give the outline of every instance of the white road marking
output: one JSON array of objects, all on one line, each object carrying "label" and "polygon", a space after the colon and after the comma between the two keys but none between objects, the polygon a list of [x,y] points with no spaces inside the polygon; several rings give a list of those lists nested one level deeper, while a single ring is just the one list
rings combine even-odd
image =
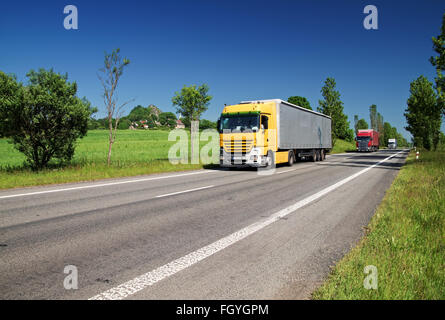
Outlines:
[{"label": "white road marking", "polygon": [[118,300],[123,299],[140,291],[201,261],[258,231],[275,222],[304,206],[316,200],[384,162],[404,151],[402,151],[388,157],[377,163],[354,174],[292,205],[275,213],[264,219],[248,226],[219,240],[160,267],[115,287],[105,291],[89,299],[90,300]]},{"label": "white road marking", "polygon": [[16,197],[25,196],[35,195],[39,194],[52,193],[66,191],[78,190],[83,189],[100,187],[123,184],[140,182],[173,178],[192,175],[208,173],[212,173],[219,172],[212,170],[205,170],[201,171],[194,172],[181,174],[166,176],[154,177],[132,180],[121,181],[106,183],[91,185],[75,187],[42,191],[26,193],[16,194],[10,195],[0,196],[0,199],[12,198]]},{"label": "white road marking", "polygon": [[294,171],[297,169],[288,169],[290,170],[281,171],[274,173],[276,174],[280,174],[288,172]]},{"label": "white road marking", "polygon": [[210,185],[210,186],[201,187],[187,190],[176,192],[160,195],[156,196],[156,198],[166,197],[168,196],[180,194],[190,192],[214,187],[214,185]]}]

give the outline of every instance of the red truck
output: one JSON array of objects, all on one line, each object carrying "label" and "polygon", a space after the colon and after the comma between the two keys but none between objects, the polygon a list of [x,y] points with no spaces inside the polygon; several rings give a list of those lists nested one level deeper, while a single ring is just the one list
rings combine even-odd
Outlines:
[{"label": "red truck", "polygon": [[357,136],[356,139],[356,143],[357,151],[361,152],[362,151],[375,151],[379,149],[379,133],[376,131],[372,129],[367,129],[365,130],[358,130]]}]

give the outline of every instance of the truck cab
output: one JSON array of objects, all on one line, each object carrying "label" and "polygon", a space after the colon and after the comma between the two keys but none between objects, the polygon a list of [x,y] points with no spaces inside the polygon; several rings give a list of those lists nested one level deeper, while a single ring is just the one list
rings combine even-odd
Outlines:
[{"label": "truck cab", "polygon": [[361,152],[364,151],[374,151],[378,150],[379,146],[379,141],[378,132],[374,130],[370,129],[366,129],[362,130],[358,130],[356,138],[356,145],[357,151]]},{"label": "truck cab", "polygon": [[219,121],[220,141],[220,163],[227,166],[240,165],[247,165],[257,167],[269,165],[273,159],[267,159],[268,150],[275,148],[274,143],[274,139],[268,134],[277,128],[274,127],[272,107],[270,104],[253,104],[241,103],[241,104],[225,107]]}]

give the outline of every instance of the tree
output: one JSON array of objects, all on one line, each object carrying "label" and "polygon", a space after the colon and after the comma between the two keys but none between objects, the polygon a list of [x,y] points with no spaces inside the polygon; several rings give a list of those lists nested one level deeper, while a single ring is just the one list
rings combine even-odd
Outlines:
[{"label": "tree", "polygon": [[[177,112],[181,114],[186,120],[186,122],[190,121],[198,121],[202,113],[207,110],[209,104],[212,97],[208,95],[208,89],[209,91],[208,85],[204,84],[196,88],[196,85],[188,86],[190,87],[184,86],[180,92],[176,92],[174,97],[172,99],[173,106],[177,106]],[[198,132],[196,127],[191,122],[191,154],[193,160],[195,153],[195,149],[194,147]]]},{"label": "tree", "polygon": [[436,67],[436,76],[435,81],[437,93],[438,94],[439,104],[442,110],[443,115],[445,115],[445,77],[443,73],[445,70],[445,14],[444,12],[442,19],[441,34],[436,37],[432,37],[433,44],[433,48],[438,54],[438,56],[430,57],[430,61],[432,65]]},{"label": "tree", "polygon": [[33,170],[39,170],[47,166],[50,160],[54,158],[60,161],[70,161],[74,154],[76,140],[86,135],[89,118],[94,110],[85,98],[81,99],[76,96],[77,90],[77,84],[67,82],[67,75],[61,75],[51,70],[41,69],[37,72],[32,70],[27,74],[28,80],[27,86],[17,83],[15,78],[0,72],[0,103],[1,107],[0,114],[5,131],[11,138],[15,148],[24,154],[28,163]]},{"label": "tree", "polygon": [[190,87],[184,86],[180,92],[175,92],[175,95],[172,99],[173,106],[177,106],[177,112],[190,121],[195,121],[199,120],[200,116],[203,112],[207,110],[209,104],[212,97],[207,94],[209,89],[207,85],[205,83],[197,88],[196,89],[196,85],[188,86]]},{"label": "tree", "polygon": [[422,75],[410,84],[410,96],[407,101],[407,108],[404,114],[406,118],[408,125],[406,128],[412,135],[417,146],[422,146],[428,150],[433,146],[435,149],[439,141],[439,137],[441,121],[441,107],[438,103],[436,94],[434,91],[432,83]]},{"label": "tree", "polygon": [[200,119],[200,128],[201,130],[212,129],[216,129],[217,125],[216,122],[211,121],[206,119],[202,119],[201,121]]},{"label": "tree", "polygon": [[384,120],[383,116],[379,113],[377,113],[377,130],[379,133],[379,145],[385,145],[385,139],[384,124]]},{"label": "tree", "polygon": [[320,106],[316,109],[320,112],[331,117],[332,119],[332,140],[333,146],[337,138],[344,139],[350,136],[349,128],[349,124],[347,120],[347,116],[343,112],[343,103],[340,99],[340,93],[335,90],[336,83],[334,78],[327,78],[323,87],[321,91],[324,100],[319,100],[319,104]]},{"label": "tree", "polygon": [[[130,60],[120,57],[120,48],[113,50],[111,54],[105,53],[104,64],[104,68],[99,69],[100,74],[98,76],[102,84],[104,92],[103,96],[105,105],[107,110],[108,118],[109,140],[109,144],[107,162],[108,166],[110,165],[111,161],[112,146],[115,141],[117,128],[123,107],[131,101],[128,101],[120,105],[117,104],[118,100],[117,95],[117,87],[120,79],[123,74],[124,67],[130,63]],[[114,129],[113,128],[113,119],[115,120]]]},{"label": "tree", "polygon": [[150,111],[146,108],[140,105],[138,105],[132,109],[127,117],[129,120],[134,122],[143,120],[147,120],[150,116]]},{"label": "tree", "polygon": [[159,114],[159,121],[162,126],[167,126],[165,127],[173,128],[176,126],[176,122],[177,118],[175,114],[171,112],[163,112]]},{"label": "tree", "polygon": [[373,105],[371,105],[369,109],[370,111],[370,121],[371,125],[370,129],[376,130],[377,132],[377,107],[374,103]]},{"label": "tree", "polygon": [[309,101],[304,97],[298,96],[290,96],[287,101],[293,104],[307,109],[312,110],[312,106],[311,108]]},{"label": "tree", "polygon": [[368,129],[368,124],[365,119],[362,118],[357,121],[357,131],[359,130]]}]

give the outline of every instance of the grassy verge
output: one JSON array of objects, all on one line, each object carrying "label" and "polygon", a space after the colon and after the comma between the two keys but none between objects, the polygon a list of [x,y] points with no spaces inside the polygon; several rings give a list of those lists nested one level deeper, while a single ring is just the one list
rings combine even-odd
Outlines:
[{"label": "grassy verge", "polygon": [[355,142],[349,142],[345,140],[337,139],[333,148],[330,153],[332,154],[348,152],[349,151],[355,151],[356,149],[356,147]]},{"label": "grassy verge", "polygon": [[[0,139],[0,189],[60,183],[86,181],[108,178],[122,177],[164,172],[200,169],[205,167],[201,164],[171,164],[168,159],[168,151],[177,141],[168,141],[169,131],[157,130],[118,130],[117,140],[112,149],[112,165],[108,168],[106,161],[108,146],[107,130],[91,130],[86,137],[78,141],[73,160],[67,165],[62,166],[55,163],[50,163],[50,168],[39,172],[34,172],[24,165],[25,157],[4,139]],[[208,142],[202,142],[203,146]]]},{"label": "grassy verge", "polygon": [[[445,245],[444,241],[445,215],[445,152],[427,152],[423,151],[418,161],[412,152],[404,166],[388,191],[370,223],[367,233],[357,246],[338,263],[325,283],[313,293],[313,299],[445,299]],[[378,276],[378,289],[368,290],[364,288],[364,268],[369,265],[377,266]]]}]

